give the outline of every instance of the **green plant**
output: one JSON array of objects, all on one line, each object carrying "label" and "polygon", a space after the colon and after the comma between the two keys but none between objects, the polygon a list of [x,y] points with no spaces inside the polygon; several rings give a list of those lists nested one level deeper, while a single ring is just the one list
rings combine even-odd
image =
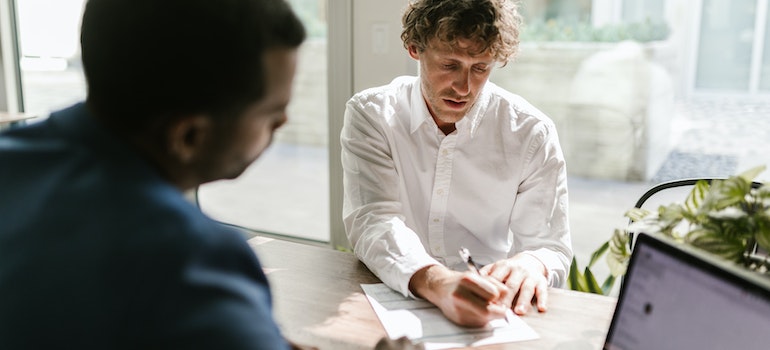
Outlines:
[{"label": "green plant", "polygon": [[[632,221],[627,229],[616,229],[610,239],[599,247],[592,255],[588,265],[581,273],[574,258],[569,274],[568,282],[570,289],[608,295],[618,278],[624,274],[631,252],[628,248],[629,232],[643,232],[668,236],[677,241],[694,246],[758,272],[767,273],[770,266],[766,253],[758,255],[757,250],[761,252],[770,252],[770,184],[763,184],[758,188],[753,188],[752,183],[756,176],[765,170],[765,166],[761,166],[723,180],[713,180],[710,185],[706,180],[698,181],[684,202],[661,206],[654,212],[637,208],[631,209],[624,215]],[[606,261],[610,269],[610,274],[600,286],[590,268],[603,256],[607,257]]]}]

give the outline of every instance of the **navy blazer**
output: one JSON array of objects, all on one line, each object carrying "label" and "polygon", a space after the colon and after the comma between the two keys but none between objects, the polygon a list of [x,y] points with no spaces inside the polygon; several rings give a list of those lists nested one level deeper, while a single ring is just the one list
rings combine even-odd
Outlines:
[{"label": "navy blazer", "polygon": [[182,349],[205,348],[228,349],[282,349],[289,348],[272,317],[271,296],[268,283],[257,258],[240,233],[217,223],[204,215],[152,167],[89,114],[83,103],[53,114],[43,122],[5,131],[0,136],[0,349],[62,348],[83,349]]}]

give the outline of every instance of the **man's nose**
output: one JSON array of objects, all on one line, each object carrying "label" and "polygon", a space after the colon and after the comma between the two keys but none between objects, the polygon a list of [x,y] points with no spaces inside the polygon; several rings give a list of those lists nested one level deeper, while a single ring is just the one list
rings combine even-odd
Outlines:
[{"label": "man's nose", "polygon": [[454,78],[453,84],[453,88],[459,95],[464,96],[468,95],[470,92],[470,70],[460,70]]}]

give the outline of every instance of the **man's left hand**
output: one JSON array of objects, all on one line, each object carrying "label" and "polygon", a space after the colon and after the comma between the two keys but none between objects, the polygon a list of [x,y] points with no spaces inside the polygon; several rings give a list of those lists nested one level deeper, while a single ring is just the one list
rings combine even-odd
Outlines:
[{"label": "man's left hand", "polygon": [[524,315],[530,310],[533,300],[536,300],[536,304],[538,311],[543,312],[547,311],[547,289],[548,285],[546,277],[546,269],[542,262],[532,255],[520,253],[513,257],[495,262],[495,263],[484,266],[480,271],[481,274],[488,275],[502,282],[512,290],[505,302],[512,307],[513,311],[518,315]]}]

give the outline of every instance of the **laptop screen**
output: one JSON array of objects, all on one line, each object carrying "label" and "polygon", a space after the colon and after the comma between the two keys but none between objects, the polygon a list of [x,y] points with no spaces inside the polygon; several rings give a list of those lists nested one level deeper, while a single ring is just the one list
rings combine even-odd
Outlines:
[{"label": "laptop screen", "polygon": [[687,247],[682,247],[665,240],[640,233],[637,240],[606,340],[604,349],[770,349],[770,281],[758,274],[749,272]]}]

